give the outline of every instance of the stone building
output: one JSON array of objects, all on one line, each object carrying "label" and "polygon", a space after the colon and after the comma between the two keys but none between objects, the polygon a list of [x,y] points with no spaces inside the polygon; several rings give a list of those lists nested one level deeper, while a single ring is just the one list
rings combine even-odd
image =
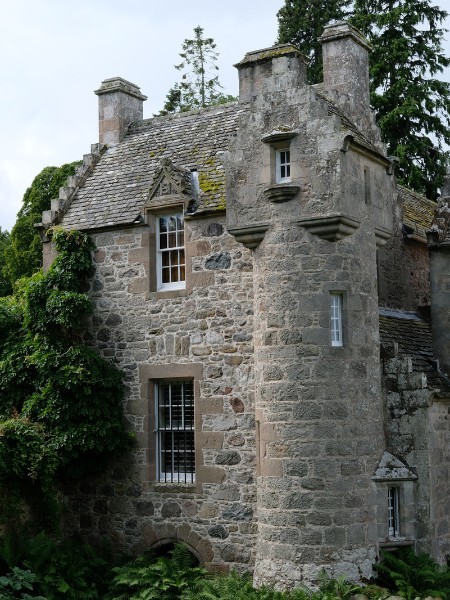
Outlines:
[{"label": "stone building", "polygon": [[[394,162],[387,155],[369,107],[368,46],[360,34],[344,22],[328,26],[323,34],[324,82],[307,85],[305,60],[294,46],[283,45],[249,53],[236,65],[239,75],[239,102],[143,121],[143,96],[138,87],[120,78],[106,79],[98,90],[100,140],[43,217],[44,264],[51,263],[54,248],[45,233],[52,224],[88,231],[97,247],[91,292],[96,308],[92,324],[92,343],[124,371],[128,388],[125,414],[136,437],[136,449],[102,477],[66,490],[65,529],[79,531],[91,540],[107,536],[121,549],[137,552],[182,540],[209,569],[254,570],[255,581],[287,587],[316,580],[319,570],[356,579],[369,575],[380,548],[410,545],[443,561],[450,551],[450,505],[448,483],[450,456],[449,316],[450,312],[450,228],[444,198],[431,233],[431,289],[426,232],[431,226],[435,204],[395,184]],[[431,297],[432,328],[428,317]]]}]

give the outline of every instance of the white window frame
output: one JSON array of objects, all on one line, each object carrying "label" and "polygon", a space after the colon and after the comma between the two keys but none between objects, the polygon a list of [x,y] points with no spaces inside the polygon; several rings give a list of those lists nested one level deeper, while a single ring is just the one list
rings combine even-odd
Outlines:
[{"label": "white window frame", "polygon": [[276,183],[283,183],[291,181],[291,167],[290,150],[290,146],[276,149]]},{"label": "white window frame", "polygon": [[[194,416],[194,380],[162,380],[154,383],[155,411],[156,455],[156,464],[157,480],[162,483],[177,483],[190,484],[195,483],[195,439]],[[172,402],[176,386],[181,393],[182,399],[180,404],[174,406]],[[189,462],[192,466],[192,470],[187,472],[185,468],[180,468],[183,464],[183,457],[190,456]],[[181,419],[176,422],[173,417],[176,410]],[[165,470],[168,460],[171,464],[171,470]],[[163,397],[163,385],[168,393],[166,398]],[[167,445],[167,439],[170,439],[170,445]]]},{"label": "white window frame", "polygon": [[396,486],[388,486],[388,533],[389,537],[400,537],[400,487]]},{"label": "white window frame", "polygon": [[[166,214],[156,216],[156,242],[157,250],[156,254],[157,286],[157,290],[174,290],[185,289],[186,285],[186,266],[184,232],[184,217],[182,212]],[[161,248],[161,237],[162,233],[160,229],[161,225],[161,219],[169,219],[174,217],[178,224],[178,219],[181,219],[182,225],[182,229],[176,228],[175,234],[177,237],[175,245],[165,248]],[[178,273],[178,281],[163,282],[163,270],[167,270],[170,274],[170,268],[163,266],[164,260],[166,254],[170,263],[174,252],[178,254],[179,259],[176,265]],[[183,239],[181,245],[179,238],[181,232]],[[181,255],[184,261],[181,261]],[[168,235],[166,240],[169,241]]]},{"label": "white window frame", "polygon": [[336,292],[330,292],[330,311],[331,333],[331,343],[332,347],[343,347],[343,294]]}]

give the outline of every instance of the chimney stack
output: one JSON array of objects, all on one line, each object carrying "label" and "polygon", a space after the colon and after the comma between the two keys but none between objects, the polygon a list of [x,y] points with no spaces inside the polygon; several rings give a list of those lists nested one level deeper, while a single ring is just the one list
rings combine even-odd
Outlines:
[{"label": "chimney stack", "polygon": [[337,103],[345,110],[349,118],[357,122],[361,120],[366,121],[370,110],[369,71],[369,52],[371,48],[367,41],[359,31],[345,21],[331,23],[326,26],[322,35],[319,39],[322,43],[323,63],[323,86],[326,91],[338,91]]},{"label": "chimney stack", "polygon": [[133,122],[143,120],[143,102],[148,98],[140,92],[140,88],[134,84],[119,77],[103,80],[100,88],[94,92],[99,98],[99,143],[111,146],[116,145],[122,141],[126,133],[127,127]]},{"label": "chimney stack", "polygon": [[306,59],[296,47],[290,44],[283,44],[256,51],[248,52],[240,62],[234,65],[239,71],[239,103],[245,103],[254,100],[262,93],[284,91],[306,84]]}]

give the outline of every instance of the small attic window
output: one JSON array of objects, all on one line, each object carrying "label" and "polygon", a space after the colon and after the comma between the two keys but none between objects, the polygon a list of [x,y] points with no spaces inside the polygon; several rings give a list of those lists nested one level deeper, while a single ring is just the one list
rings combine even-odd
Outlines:
[{"label": "small attic window", "polygon": [[400,487],[390,486],[388,489],[388,535],[391,537],[398,537],[400,534]]}]

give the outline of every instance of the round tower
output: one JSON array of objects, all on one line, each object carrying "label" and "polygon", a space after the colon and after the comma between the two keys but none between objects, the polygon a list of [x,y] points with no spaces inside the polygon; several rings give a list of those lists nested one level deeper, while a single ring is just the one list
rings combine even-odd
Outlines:
[{"label": "round tower", "polygon": [[[293,46],[285,45],[250,53],[238,65],[241,88],[240,100],[249,105],[227,159],[227,213],[229,231],[241,242],[254,250],[255,365],[258,481],[258,541],[255,570],[255,583],[276,583],[283,587],[314,581],[323,567],[333,576],[342,573],[353,579],[369,574],[376,554],[376,518],[371,479],[384,448],[378,329],[376,247],[390,236],[391,175],[387,171],[389,163],[346,118],[334,100],[339,92],[307,85],[305,60]],[[351,56],[357,56],[355,69],[345,66],[353,77],[348,86],[368,85],[366,69],[361,67],[368,47],[352,27],[340,23],[338,32],[327,31],[327,45],[336,44],[330,56],[339,51],[339,44],[355,44]]]}]

